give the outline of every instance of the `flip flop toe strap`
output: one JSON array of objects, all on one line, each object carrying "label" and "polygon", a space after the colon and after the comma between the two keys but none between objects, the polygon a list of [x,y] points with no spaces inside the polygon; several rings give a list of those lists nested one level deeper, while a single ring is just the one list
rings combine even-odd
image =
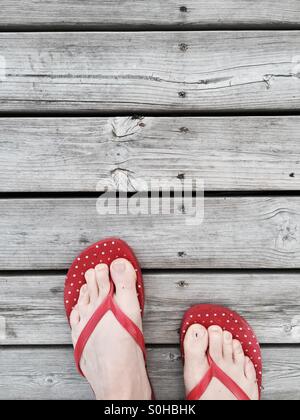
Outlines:
[{"label": "flip flop toe strap", "polygon": [[238,384],[234,381],[221,369],[219,367],[213,360],[209,354],[208,356],[208,360],[210,367],[206,374],[200,382],[187,396],[187,400],[199,400],[203,395],[207,389],[213,378],[217,379],[235,396],[237,400],[244,401],[249,401],[250,399],[246,393],[240,388]]},{"label": "flip flop toe strap", "polygon": [[122,310],[118,306],[113,300],[113,296],[114,290],[112,285],[111,289],[109,294],[105,300],[94,313],[83,330],[79,338],[75,347],[74,355],[77,368],[80,374],[84,377],[84,375],[80,367],[80,363],[83,352],[86,345],[89,339],[97,326],[107,312],[111,311],[120,324],[132,337],[136,342],[143,352],[144,358],[146,361],[146,354],[144,338],[143,334],[140,330]]}]

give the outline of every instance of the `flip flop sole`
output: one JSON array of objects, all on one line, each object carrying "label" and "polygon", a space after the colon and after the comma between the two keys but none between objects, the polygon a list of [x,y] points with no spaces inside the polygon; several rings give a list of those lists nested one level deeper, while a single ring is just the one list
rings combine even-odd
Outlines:
[{"label": "flip flop sole", "polygon": [[70,321],[70,316],[73,309],[76,305],[78,301],[81,287],[86,284],[85,273],[90,269],[94,268],[101,263],[106,264],[110,267],[113,261],[119,258],[124,258],[131,262],[137,274],[137,287],[139,302],[143,314],[144,308],[144,290],[142,274],[138,261],[133,251],[126,242],[118,238],[107,238],[92,245],[84,251],[75,259],[68,272],[65,283],[64,300],[65,308],[68,320]]},{"label": "flip flop sole", "polygon": [[184,361],[184,348],[183,344],[186,333],[189,327],[194,324],[199,324],[208,329],[210,326],[215,325],[220,326],[223,330],[231,333],[234,339],[239,340],[243,348],[245,355],[249,357],[254,364],[260,393],[262,388],[262,358],[260,346],[256,336],[253,330],[245,319],[235,312],[227,308],[215,305],[204,304],[202,305],[197,305],[189,309],[185,314],[182,323],[180,337],[181,353]]}]

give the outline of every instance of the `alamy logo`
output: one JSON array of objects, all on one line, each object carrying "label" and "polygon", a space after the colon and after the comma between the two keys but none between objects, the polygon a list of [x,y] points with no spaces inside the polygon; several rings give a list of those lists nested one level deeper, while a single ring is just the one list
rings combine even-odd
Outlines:
[{"label": "alamy logo", "polygon": [[204,219],[204,181],[199,179],[165,179],[163,178],[146,180],[134,177],[124,176],[124,172],[120,172],[118,179],[114,178],[114,183],[102,181],[97,184],[97,191],[102,192],[97,201],[97,213],[100,215],[131,215],[135,216],[152,215],[159,215],[179,217],[188,225],[201,225]]}]

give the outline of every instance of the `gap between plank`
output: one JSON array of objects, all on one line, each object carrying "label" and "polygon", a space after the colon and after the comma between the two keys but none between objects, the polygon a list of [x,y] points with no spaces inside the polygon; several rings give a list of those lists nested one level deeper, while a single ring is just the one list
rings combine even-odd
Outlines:
[{"label": "gap between plank", "polygon": [[257,109],[253,110],[243,110],[239,109],[223,110],[214,110],[209,112],[193,110],[170,111],[152,110],[154,111],[133,110],[128,108],[128,110],[124,111],[119,110],[108,112],[99,110],[98,112],[85,110],[79,111],[53,111],[49,110],[45,111],[27,111],[23,110],[19,111],[0,111],[0,118],[63,118],[96,118],[101,117],[105,118],[122,117],[133,117],[137,119],[143,117],[171,118],[198,117],[208,118],[223,117],[278,117],[285,116],[289,117],[296,116],[300,116],[300,109],[275,109],[269,110],[265,109],[261,110]]},{"label": "gap between plank", "polygon": [[[70,199],[68,200],[77,199],[90,199],[94,198],[96,199],[105,191],[77,192],[54,192],[41,191],[37,192],[0,192],[0,200],[7,200],[12,199],[20,200],[24,199],[28,200],[45,199]],[[295,191],[291,190],[279,191],[275,190],[271,191],[265,190],[263,191],[205,191],[204,196],[207,198],[216,198],[247,197],[253,198],[260,197],[300,197],[300,190]],[[135,193],[127,193],[128,198],[132,197]],[[172,199],[174,195],[170,193]]]},{"label": "gap between plank", "polygon": [[[61,344],[50,345],[52,344],[38,345],[30,344],[26,345],[26,344],[20,345],[0,345],[0,350],[13,350],[17,349],[19,350],[31,348],[35,350],[52,349],[52,350],[67,349],[71,349],[74,347],[71,345]],[[298,349],[300,348],[300,344],[296,344],[294,343],[290,344],[274,343],[260,343],[261,348],[277,349],[281,348],[282,349],[286,348],[287,349],[292,349],[290,348]],[[145,345],[149,349],[155,349],[159,348],[164,349],[170,349],[179,348],[179,342],[178,345],[174,344],[154,344],[149,343]]]},{"label": "gap between plank", "polygon": [[[189,268],[179,268],[175,269],[165,268],[161,268],[159,269],[142,269],[144,275],[162,275],[169,274],[178,275],[183,274],[187,272],[192,275],[199,274],[197,275],[212,274],[230,274],[234,275],[239,274],[262,274],[260,275],[269,274],[279,274],[286,273],[289,275],[296,274],[300,274],[300,268],[276,268],[278,269],[270,268],[252,268],[247,268],[243,269],[239,268],[217,268],[209,269],[205,268],[201,269]],[[59,269],[59,270],[51,269],[53,270],[43,270],[38,269],[34,270],[0,270],[0,281],[2,277],[20,277],[21,274],[24,277],[59,276],[66,276],[68,270]]]},{"label": "gap between plank", "polygon": [[247,23],[233,24],[220,23],[210,24],[196,24],[190,23],[162,25],[150,24],[103,24],[99,25],[95,24],[39,24],[26,24],[8,25],[0,26],[0,33],[22,32],[27,33],[64,32],[99,32],[103,33],[108,32],[131,32],[135,33],[142,32],[200,32],[223,31],[240,31],[244,30],[251,31],[275,31],[273,30],[287,31],[300,30],[300,23],[295,23],[279,22],[277,23],[271,23],[251,24]]}]

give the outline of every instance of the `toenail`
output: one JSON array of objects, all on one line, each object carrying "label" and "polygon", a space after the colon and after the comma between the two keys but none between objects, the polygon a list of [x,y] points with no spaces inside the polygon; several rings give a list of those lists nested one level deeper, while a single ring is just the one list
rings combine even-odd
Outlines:
[{"label": "toenail", "polygon": [[113,264],[113,266],[114,270],[115,270],[120,273],[121,273],[125,271],[126,267],[124,262],[120,260],[116,260]]},{"label": "toenail", "polygon": [[108,270],[106,269],[108,268],[107,265],[104,264],[100,264],[98,265],[94,268],[98,271]]},{"label": "toenail", "polygon": [[232,336],[231,335],[229,332],[225,332],[224,336],[225,336],[226,341],[231,341]]},{"label": "toenail", "polygon": [[215,326],[212,326],[211,329],[212,332],[219,333],[220,331],[219,327]]}]

